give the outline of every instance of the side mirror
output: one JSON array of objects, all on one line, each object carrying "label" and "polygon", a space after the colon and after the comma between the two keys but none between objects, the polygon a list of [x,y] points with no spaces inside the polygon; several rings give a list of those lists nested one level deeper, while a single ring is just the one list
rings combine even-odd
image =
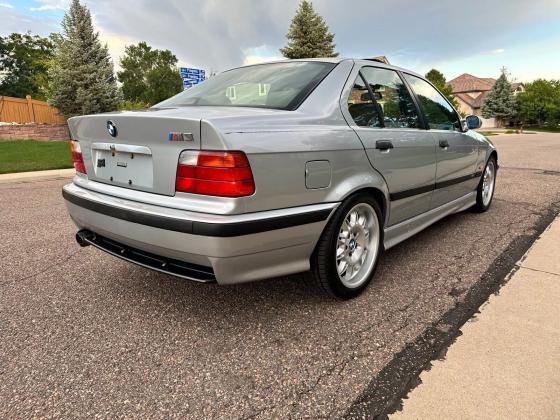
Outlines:
[{"label": "side mirror", "polygon": [[482,121],[479,116],[474,115],[470,115],[465,118],[467,128],[470,129],[477,129],[481,127],[482,125]]}]

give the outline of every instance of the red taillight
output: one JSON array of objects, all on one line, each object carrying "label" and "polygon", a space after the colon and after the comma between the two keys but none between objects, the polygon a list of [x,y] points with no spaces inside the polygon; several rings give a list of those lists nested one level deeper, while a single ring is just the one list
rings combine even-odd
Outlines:
[{"label": "red taillight", "polygon": [[72,153],[73,165],[76,171],[82,173],[86,174],[86,170],[84,161],[79,142],[75,141],[71,141],[70,143],[71,153]]},{"label": "red taillight", "polygon": [[247,157],[243,152],[197,151],[183,151],[179,158],[179,163],[177,168],[176,191],[198,194],[228,197],[239,197],[251,195],[255,192],[255,186],[251,169]]}]

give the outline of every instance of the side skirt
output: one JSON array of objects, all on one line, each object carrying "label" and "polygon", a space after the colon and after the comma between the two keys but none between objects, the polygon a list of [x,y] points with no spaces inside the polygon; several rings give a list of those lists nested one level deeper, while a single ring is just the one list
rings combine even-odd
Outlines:
[{"label": "side skirt", "polygon": [[476,190],[466,195],[427,212],[389,227],[384,230],[384,248],[388,249],[409,238],[432,224],[448,215],[465,210],[476,204]]}]

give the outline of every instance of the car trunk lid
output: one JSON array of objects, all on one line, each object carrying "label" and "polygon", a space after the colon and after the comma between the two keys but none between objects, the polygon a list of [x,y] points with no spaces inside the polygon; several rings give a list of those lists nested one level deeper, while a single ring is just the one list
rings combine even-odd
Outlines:
[{"label": "car trunk lid", "polygon": [[199,150],[201,146],[200,130],[201,124],[200,113],[191,112],[187,116],[183,111],[180,116],[175,109],[153,110],[102,114],[70,118],[69,125],[73,140],[79,141],[85,164],[88,178],[95,181],[126,188],[166,195],[174,195],[177,164],[180,153],[184,150]]}]

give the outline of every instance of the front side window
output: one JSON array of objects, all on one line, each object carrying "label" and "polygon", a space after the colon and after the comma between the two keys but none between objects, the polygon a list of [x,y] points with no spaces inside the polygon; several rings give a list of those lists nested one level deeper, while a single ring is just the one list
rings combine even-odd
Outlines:
[{"label": "front side window", "polygon": [[295,109],[323,79],[332,69],[337,64],[322,62],[303,62],[272,63],[243,67],[224,72],[176,95],[154,106],[154,108],[189,106],[232,106],[270,108],[288,110]]},{"label": "front side window", "polygon": [[424,80],[415,76],[405,74],[405,78],[410,85],[417,96],[422,110],[426,117],[430,128],[441,130],[455,130],[460,128],[460,120],[457,114],[453,108],[449,103],[434,87]]},{"label": "front side window", "polygon": [[419,128],[419,117],[414,103],[406,87],[396,72],[392,70],[372,67],[364,67],[357,79],[349,99],[349,111],[357,125],[382,128]]}]

